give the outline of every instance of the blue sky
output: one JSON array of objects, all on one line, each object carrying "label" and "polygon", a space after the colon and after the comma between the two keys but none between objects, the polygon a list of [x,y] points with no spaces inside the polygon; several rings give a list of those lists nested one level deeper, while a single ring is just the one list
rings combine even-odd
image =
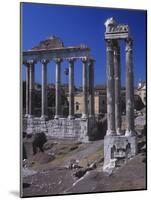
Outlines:
[{"label": "blue sky", "polygon": [[[135,84],[140,80],[146,80],[146,12],[139,10],[132,10],[105,8],[80,7],[76,6],[62,6],[42,4],[22,3],[22,33],[23,49],[26,50],[31,48],[36,45],[42,40],[47,39],[50,35],[55,35],[63,40],[65,46],[70,46],[82,44],[86,44],[91,50],[91,54],[94,58],[96,60],[95,65],[95,84],[106,84],[106,53],[104,37],[105,28],[104,23],[106,19],[113,16],[118,23],[120,24],[124,23],[129,25],[130,29],[134,42],[133,61],[134,59],[134,78]],[[75,64],[75,82],[77,86],[82,85],[82,64],[79,60]],[[125,43],[121,41],[121,64],[122,86],[125,82]],[[55,82],[55,63],[51,62],[48,66],[48,82]],[[35,81],[40,83],[41,79],[41,68],[40,64],[36,64]],[[65,68],[69,66],[67,62],[62,62],[62,82],[65,83],[67,82],[67,78],[63,73]],[[23,65],[23,79],[25,79],[25,68]]]}]

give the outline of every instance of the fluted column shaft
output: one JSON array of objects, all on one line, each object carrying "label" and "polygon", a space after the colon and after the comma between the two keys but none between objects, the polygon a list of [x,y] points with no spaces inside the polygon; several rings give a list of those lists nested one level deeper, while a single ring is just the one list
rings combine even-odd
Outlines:
[{"label": "fluted column shaft", "polygon": [[56,87],[55,85],[56,89],[56,93],[55,100],[56,108],[55,119],[58,119],[60,117],[61,113],[61,95],[60,91],[61,77],[61,61],[63,61],[59,58],[54,60],[56,61],[56,85]]},{"label": "fluted column shaft", "polygon": [[35,66],[35,62],[32,60],[28,62],[29,64],[29,117],[32,117],[34,114],[34,74],[35,68],[34,70]]},{"label": "fluted column shaft", "polygon": [[83,75],[82,79],[83,85],[83,109],[82,118],[87,118],[88,116],[88,102],[87,87],[87,77],[88,79],[87,74],[87,70],[88,60],[87,58],[83,58],[82,60],[83,64]]},{"label": "fluted column shaft", "polygon": [[89,115],[90,117],[94,116],[94,60],[92,59],[90,59],[89,64],[89,68],[88,66],[89,72],[89,80],[88,78],[89,82]]},{"label": "fluted column shaft", "polygon": [[41,61],[42,65],[42,75],[41,90],[41,119],[45,119],[47,116],[47,87],[46,89],[47,83],[47,66],[48,60],[43,60]]},{"label": "fluted column shaft", "polygon": [[107,71],[107,131],[106,135],[114,135],[116,134],[115,127],[115,96],[114,79],[114,54],[113,41],[111,40],[106,40],[106,47]]},{"label": "fluted column shaft", "polygon": [[74,117],[74,61],[76,60],[72,59],[69,59],[69,114],[68,118],[71,119],[75,118]]},{"label": "fluted column shaft", "polygon": [[126,120],[127,124],[126,131],[126,135],[132,135],[134,132],[134,91],[133,74],[133,57],[132,50],[133,46],[132,39],[128,38],[126,41]]},{"label": "fluted column shaft", "polygon": [[116,131],[118,135],[121,135],[121,80],[120,76],[121,78],[120,67],[120,48],[117,40],[116,42],[115,40],[114,45],[114,72],[115,88],[115,123]]}]

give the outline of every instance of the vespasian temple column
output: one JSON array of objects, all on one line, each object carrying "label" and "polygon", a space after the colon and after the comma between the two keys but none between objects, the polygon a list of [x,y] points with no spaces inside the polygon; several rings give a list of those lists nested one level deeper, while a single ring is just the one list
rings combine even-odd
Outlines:
[{"label": "vespasian temple column", "polygon": [[114,45],[114,73],[115,89],[115,121],[116,133],[119,135],[121,135],[121,80],[120,76],[121,78],[120,67],[120,47],[118,41],[119,40],[115,40]]},{"label": "vespasian temple column", "polygon": [[69,58],[69,114],[68,118],[70,119],[74,119],[74,63],[75,59],[71,58],[70,60]]},{"label": "vespasian temple column", "polygon": [[55,100],[56,108],[55,119],[58,119],[60,117],[61,113],[61,95],[60,91],[61,77],[61,63],[62,59],[58,58],[56,60],[55,58],[56,66],[56,87],[55,85],[56,89],[56,93]]},{"label": "vespasian temple column", "polygon": [[42,67],[42,81],[41,86],[42,84],[41,91],[41,119],[46,119],[47,117],[47,66],[48,60],[44,60],[46,59],[42,60],[41,59]]},{"label": "vespasian temple column", "polygon": [[30,60],[29,62],[28,60],[29,68],[29,114],[28,116],[29,118],[33,116],[34,114],[34,74],[35,68],[34,70],[35,66],[35,62],[34,60]]},{"label": "vespasian temple column", "polygon": [[125,135],[129,136],[134,134],[134,91],[133,74],[133,56],[132,54],[133,42],[131,38],[127,38],[129,39],[126,39],[126,71],[126,120],[127,124],[126,131]]},{"label": "vespasian temple column", "polygon": [[26,68],[26,106],[25,117],[28,117],[29,111],[29,64],[26,62],[24,62],[24,64]]},{"label": "vespasian temple column", "polygon": [[114,54],[113,41],[109,39],[107,39],[106,42],[106,50],[107,68],[107,131],[106,135],[116,135],[115,126],[115,95],[114,78]]},{"label": "vespasian temple column", "polygon": [[83,110],[82,117],[83,119],[87,119],[88,115],[88,102],[87,87],[87,77],[88,79],[87,74],[88,60],[87,58],[82,58],[83,66],[83,75],[82,79],[83,87]]},{"label": "vespasian temple column", "polygon": [[92,117],[94,116],[94,60],[92,59],[90,59],[88,65],[90,66],[88,67],[89,73],[89,80],[88,78],[89,84],[88,82],[89,86],[89,116]]}]

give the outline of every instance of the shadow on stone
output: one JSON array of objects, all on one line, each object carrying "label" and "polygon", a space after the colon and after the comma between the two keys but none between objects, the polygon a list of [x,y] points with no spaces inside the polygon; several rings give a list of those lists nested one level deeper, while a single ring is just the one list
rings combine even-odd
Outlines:
[{"label": "shadow on stone", "polygon": [[31,184],[27,183],[23,183],[23,188],[27,188],[30,187]]},{"label": "shadow on stone", "polygon": [[89,139],[90,141],[94,141],[103,139],[106,134],[107,126],[107,119],[108,118],[104,117],[100,119],[99,119],[96,124],[96,128],[95,126],[91,131],[90,136],[89,134]]},{"label": "shadow on stone", "polygon": [[138,144],[138,153],[145,153],[146,151],[146,142],[144,141],[140,142]]}]

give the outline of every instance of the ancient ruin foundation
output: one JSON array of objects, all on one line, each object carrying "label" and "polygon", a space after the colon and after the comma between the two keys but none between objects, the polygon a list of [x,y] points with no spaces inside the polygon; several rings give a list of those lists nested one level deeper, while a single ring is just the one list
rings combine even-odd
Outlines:
[{"label": "ancient ruin foundation", "polygon": [[[107,171],[115,167],[120,160],[125,161],[129,158],[133,157],[137,152],[137,139],[134,128],[134,97],[133,74],[133,61],[132,57],[133,45],[133,41],[130,35],[128,25],[117,25],[116,21],[112,18],[109,18],[105,23],[106,28],[105,37],[106,44],[107,74],[107,130],[106,135],[104,141],[104,171]],[[119,41],[124,40],[126,44],[125,52],[126,54],[126,123],[127,127],[124,133],[121,129],[121,96],[120,92],[121,88],[120,62],[120,48]]]}]

